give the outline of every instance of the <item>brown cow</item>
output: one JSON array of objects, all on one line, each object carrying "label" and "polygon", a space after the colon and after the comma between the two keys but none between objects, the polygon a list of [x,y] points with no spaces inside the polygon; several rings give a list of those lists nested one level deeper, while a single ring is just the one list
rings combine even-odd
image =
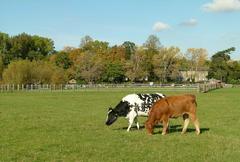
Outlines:
[{"label": "brown cow", "polygon": [[153,131],[154,125],[162,121],[163,127],[162,135],[165,135],[168,127],[169,119],[170,118],[175,118],[181,116],[183,116],[184,121],[184,125],[182,131],[182,135],[186,132],[189,122],[189,115],[195,126],[197,135],[198,134],[200,134],[199,124],[198,120],[196,116],[196,108],[197,104],[196,103],[196,99],[195,95],[183,95],[179,96],[170,96],[162,99],[156,102],[152,107],[149,113],[148,119],[145,124],[145,129],[146,127],[148,134],[153,134]]}]

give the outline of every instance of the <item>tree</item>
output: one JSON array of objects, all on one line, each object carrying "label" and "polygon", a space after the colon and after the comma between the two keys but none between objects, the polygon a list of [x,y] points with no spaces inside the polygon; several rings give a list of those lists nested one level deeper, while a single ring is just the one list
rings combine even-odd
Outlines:
[{"label": "tree", "polygon": [[41,59],[48,55],[52,54],[54,51],[54,44],[52,40],[47,38],[36,36],[32,36],[25,33],[23,33],[16,36],[13,36],[10,40],[10,49],[8,54],[9,54],[11,59],[27,59],[34,60]]},{"label": "tree", "polygon": [[155,54],[156,56],[159,52],[159,51],[162,47],[162,46],[159,39],[156,35],[150,35],[146,41],[143,45],[143,47],[145,51],[146,57],[145,62],[145,66],[147,66],[147,68],[149,75],[149,80],[155,80],[156,78],[154,71],[154,66],[153,68],[152,61]]},{"label": "tree", "polygon": [[1,54],[0,56],[0,80],[2,80],[2,75],[4,67],[4,65],[3,60]]},{"label": "tree", "polygon": [[160,49],[159,54],[155,55],[154,54],[153,61],[154,71],[155,75],[159,78],[162,83],[167,83],[165,82],[176,80],[179,76],[179,63],[180,49],[176,47],[172,47],[168,48],[164,48]]},{"label": "tree", "polygon": [[200,48],[191,48],[187,49],[186,57],[190,62],[190,70],[193,71],[198,71],[202,66],[203,68],[205,64],[207,59],[208,53],[206,49]]},{"label": "tree", "polygon": [[126,73],[125,75],[133,82],[134,81],[143,81],[149,74],[148,70],[145,64],[146,57],[147,57],[145,52],[144,49],[140,48],[138,50],[137,48],[135,55],[132,55],[131,59],[127,61],[125,65]]},{"label": "tree", "polygon": [[64,69],[68,69],[72,64],[72,63],[67,53],[65,52],[60,52],[56,54],[56,58],[55,62],[57,66],[63,68]]},{"label": "tree", "polygon": [[240,82],[240,62],[236,61],[228,61],[228,65],[229,73],[227,78],[227,82],[231,84],[239,84]]},{"label": "tree", "polygon": [[192,72],[190,78],[192,80],[196,79],[195,78],[197,74],[198,75],[197,71],[204,69],[207,66],[205,66],[207,59],[207,57],[208,53],[206,49],[200,48],[191,48],[187,49],[186,57],[189,62],[189,69],[190,71],[194,71],[194,75]]},{"label": "tree", "polygon": [[61,68],[55,67],[53,71],[53,73],[51,77],[51,84],[65,84],[66,83],[66,79],[67,79],[65,75],[65,71]]},{"label": "tree", "polygon": [[158,37],[154,35],[150,35],[146,41],[143,45],[144,47],[150,50],[156,51],[160,50],[158,49],[161,48],[161,44],[159,38]]},{"label": "tree", "polygon": [[122,64],[118,63],[110,63],[106,65],[104,72],[102,76],[103,81],[115,83],[119,83],[123,81],[124,79],[124,70]]},{"label": "tree", "polygon": [[12,84],[61,84],[66,82],[64,70],[48,62],[42,61],[19,60],[15,61],[12,61],[4,71],[3,74],[3,80],[5,83]]},{"label": "tree", "polygon": [[53,54],[55,52],[54,49],[54,44],[53,40],[35,35],[31,37],[33,38],[32,39],[34,43],[33,48],[30,50],[33,51],[39,55],[33,56],[33,57],[29,55],[30,56],[28,56],[30,60],[37,59],[41,59],[46,56]]},{"label": "tree", "polygon": [[179,58],[178,63],[179,61],[179,67],[180,65],[179,70],[182,71],[188,71],[190,68],[190,61],[184,56],[182,54]]},{"label": "tree", "polygon": [[77,73],[79,73],[79,77],[83,78],[87,83],[92,83],[98,81],[100,79],[104,69],[104,64],[103,66],[101,58],[97,57],[97,55],[93,55],[91,52],[87,51],[83,53],[82,52],[81,59],[82,60],[77,67]]},{"label": "tree", "polygon": [[87,36],[84,36],[81,40],[80,46],[78,47],[82,48],[88,44],[88,43],[93,42],[93,40],[90,36],[86,35]]},{"label": "tree", "polygon": [[56,66],[55,65],[50,63],[51,62],[41,61],[34,61],[31,63],[35,64],[32,69],[32,71],[35,71],[36,75],[37,73],[34,83],[37,84],[51,84],[51,79],[56,68]]},{"label": "tree", "polygon": [[235,51],[235,48],[234,47],[221,51],[218,52],[211,57],[211,62],[210,64],[208,78],[213,78],[218,79],[222,81],[227,82],[227,78],[229,73],[229,70],[228,61],[231,59],[229,54],[233,51]]},{"label": "tree", "polygon": [[62,51],[67,53],[71,53],[69,52],[76,50],[77,48],[69,46],[64,46],[63,50]]},{"label": "tree", "polygon": [[0,31],[0,55],[4,66],[8,65],[11,62],[9,61],[13,59],[12,58],[9,54],[11,45],[10,47],[10,38],[8,34],[4,33],[1,33]]},{"label": "tree", "polygon": [[7,54],[9,50],[9,39],[10,39],[8,34],[0,32],[0,54],[3,54],[1,55],[6,54]]},{"label": "tree", "polygon": [[5,83],[14,84],[30,84],[34,83],[33,78],[35,78],[37,74],[35,74],[33,69],[34,69],[33,65],[30,61],[26,60],[21,60],[17,61],[14,61],[9,64],[8,68],[4,70],[3,75],[3,79]]},{"label": "tree", "polygon": [[103,61],[108,62],[118,62],[116,63],[121,62],[121,63],[125,62],[125,50],[122,46],[118,46],[116,45],[110,48],[109,49],[106,54],[105,54],[99,57],[103,57]]},{"label": "tree", "polygon": [[67,80],[64,69],[61,68],[56,66],[56,65],[49,63],[51,62],[41,61],[32,61],[33,67],[33,71],[38,75],[35,75],[34,82],[36,84],[65,84]]},{"label": "tree", "polygon": [[78,73],[78,69],[77,71],[79,64],[81,64],[82,60],[82,56],[81,58],[82,53],[85,53],[81,51],[83,50],[79,48],[77,48],[75,49],[69,50],[68,53],[68,59],[69,57],[70,61],[72,64],[66,71],[66,73],[68,80],[75,79],[78,81],[82,80],[82,79]]},{"label": "tree", "polygon": [[122,45],[125,49],[125,57],[128,61],[130,59],[132,55],[134,55],[136,50],[136,46],[135,43],[129,41],[125,41]]},{"label": "tree", "polygon": [[105,42],[96,40],[94,41],[90,41],[85,44],[83,45],[85,46],[80,47],[84,50],[82,51],[89,51],[95,53],[106,53],[106,51],[108,48],[109,43],[107,42]]}]

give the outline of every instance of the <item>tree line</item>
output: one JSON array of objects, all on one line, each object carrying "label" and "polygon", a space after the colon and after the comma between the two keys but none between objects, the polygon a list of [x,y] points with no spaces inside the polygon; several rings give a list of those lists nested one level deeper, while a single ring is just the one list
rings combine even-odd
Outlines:
[{"label": "tree line", "polygon": [[[143,45],[137,46],[134,42],[126,41],[119,45],[110,46],[108,42],[93,39],[89,36],[85,36],[81,40],[79,47],[67,47],[57,52],[54,47],[54,43],[52,39],[47,38],[35,35],[31,35],[24,33],[14,36],[10,36],[5,33],[0,33],[0,82],[12,84],[64,84],[73,79],[80,83],[102,83],[145,82],[154,81],[152,82],[167,83],[171,82],[178,83],[184,82],[180,71],[195,71],[208,70],[208,78],[213,78],[221,80],[228,83],[240,83],[240,65],[239,61],[231,60],[230,56],[231,52],[235,51],[235,47],[220,51],[215,54],[209,60],[207,50],[202,48],[189,48],[184,54],[177,46],[166,47],[162,45],[158,37],[154,35],[149,36]],[[194,80],[193,76],[189,81]]]}]

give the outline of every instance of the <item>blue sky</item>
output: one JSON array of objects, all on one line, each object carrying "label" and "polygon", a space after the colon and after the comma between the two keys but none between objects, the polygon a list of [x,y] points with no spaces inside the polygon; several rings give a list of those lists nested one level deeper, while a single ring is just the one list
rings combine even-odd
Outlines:
[{"label": "blue sky", "polygon": [[177,0],[123,0],[119,1],[113,0],[41,0],[0,0],[0,31],[11,35],[15,35],[24,32],[31,34],[36,34],[54,39],[56,49],[59,50],[66,46],[72,46],[77,47],[80,43],[81,38],[86,35],[90,35],[92,38],[110,42],[110,45],[121,44],[125,41],[132,41],[139,45],[145,42],[145,41],[150,34],[156,34],[160,39],[163,46],[175,46],[180,47],[183,53],[188,48],[207,48],[210,57],[214,52],[234,46],[238,50],[231,55],[233,59],[240,59],[240,0],[187,0],[183,1]]}]

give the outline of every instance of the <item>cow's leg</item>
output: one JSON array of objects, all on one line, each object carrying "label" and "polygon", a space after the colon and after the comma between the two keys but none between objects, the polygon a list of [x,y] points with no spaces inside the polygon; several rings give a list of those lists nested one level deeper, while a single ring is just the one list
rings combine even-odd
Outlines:
[{"label": "cow's leg", "polygon": [[165,135],[167,133],[167,129],[168,129],[169,122],[168,118],[164,118],[166,119],[163,119],[163,126],[162,135]]},{"label": "cow's leg", "polygon": [[135,121],[138,131],[140,129],[139,122],[138,123],[138,119],[139,118],[135,117]]},{"label": "cow's leg", "polygon": [[134,119],[129,119],[129,125],[127,129],[128,133],[129,132],[133,123]]},{"label": "cow's leg", "polygon": [[200,133],[199,123],[195,113],[191,113],[193,114],[189,114],[191,119],[192,120],[196,130],[197,135],[201,134]]},{"label": "cow's leg", "polygon": [[187,133],[186,132],[186,131],[190,121],[189,116],[188,114],[184,114],[183,116],[184,124],[181,134]]},{"label": "cow's leg", "polygon": [[137,115],[137,113],[136,112],[132,110],[128,115],[129,121],[129,125],[127,131],[129,132],[134,121]]},{"label": "cow's leg", "polygon": [[194,122],[194,123],[196,130],[197,135],[201,134],[200,133],[200,131],[199,122],[197,118],[196,119]]}]

